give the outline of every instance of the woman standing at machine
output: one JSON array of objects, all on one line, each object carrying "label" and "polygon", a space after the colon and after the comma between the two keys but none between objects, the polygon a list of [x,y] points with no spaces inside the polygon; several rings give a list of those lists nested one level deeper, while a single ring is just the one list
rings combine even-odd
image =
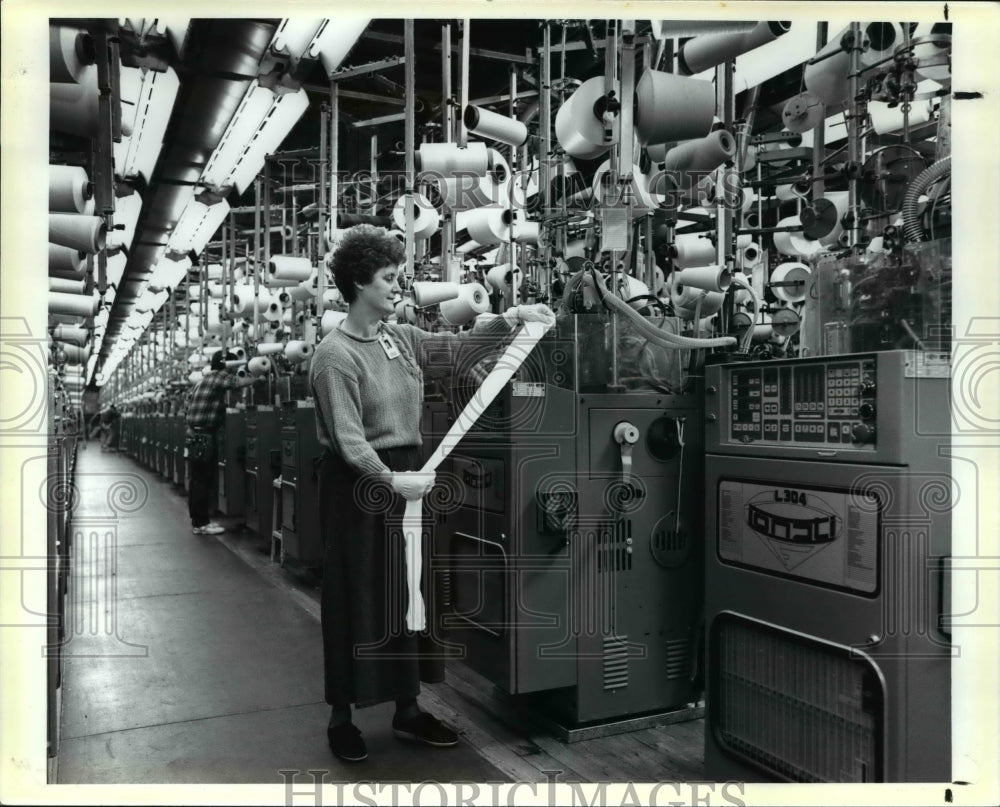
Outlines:
[{"label": "woman standing at machine", "polygon": [[[443,681],[443,661],[426,657],[428,637],[406,630],[404,616],[407,597],[403,541],[391,536],[387,516],[400,516],[406,500],[420,499],[434,484],[434,474],[419,473],[423,390],[422,364],[426,347],[453,351],[467,334],[431,333],[410,325],[387,323],[400,293],[399,266],[406,260],[402,244],[381,228],[362,224],[347,230],[330,260],[335,282],[349,306],[347,317],[317,346],[310,368],[310,383],[317,405],[317,434],[325,450],[320,472],[320,522],[325,547],[321,601],[326,701],[333,707],[327,732],[331,751],[345,761],[362,761],[368,754],[359,729],[351,721],[351,704],[361,708],[394,699],[397,708],[391,725],[396,737],[441,748],[457,745],[456,733],[417,706],[420,682]],[[555,323],[554,313],[545,305],[521,306],[509,309],[474,332],[498,340],[521,321]],[[380,484],[391,488],[382,499],[373,486]],[[382,508],[372,507],[372,501],[390,500]]]}]

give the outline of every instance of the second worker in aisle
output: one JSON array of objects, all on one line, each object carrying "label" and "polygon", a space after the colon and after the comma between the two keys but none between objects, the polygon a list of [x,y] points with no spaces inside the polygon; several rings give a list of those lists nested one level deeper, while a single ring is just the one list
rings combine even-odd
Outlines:
[{"label": "second worker in aisle", "polygon": [[317,435],[325,450],[320,471],[320,522],[324,543],[321,609],[326,701],[332,708],[327,734],[331,751],[342,760],[357,762],[368,758],[361,731],[353,724],[351,706],[364,707],[395,700],[392,728],[396,738],[438,747],[454,746],[459,742],[454,731],[418,707],[419,684],[444,681],[443,659],[428,656],[430,636],[406,629],[407,588],[403,540],[389,523],[398,520],[407,500],[419,499],[434,485],[434,475],[420,473],[422,436],[420,426],[424,389],[423,368],[430,349],[438,366],[445,352],[453,359],[472,333],[498,344],[521,320],[555,325],[555,314],[545,305],[519,305],[469,331],[432,333],[411,325],[386,322],[400,296],[399,268],[405,259],[402,244],[384,229],[360,224],[345,232],[330,260],[335,282],[350,308],[346,318],[317,346],[310,368],[310,383],[317,405]]},{"label": "second worker in aisle", "polygon": [[185,444],[189,462],[189,512],[193,533],[203,535],[222,534],[226,528],[210,520],[212,499],[217,475],[216,436],[225,419],[227,392],[252,385],[256,381],[264,381],[266,376],[242,379],[227,370],[226,361],[237,360],[237,355],[220,350],[211,357],[210,370],[189,392],[185,416],[186,428]]}]

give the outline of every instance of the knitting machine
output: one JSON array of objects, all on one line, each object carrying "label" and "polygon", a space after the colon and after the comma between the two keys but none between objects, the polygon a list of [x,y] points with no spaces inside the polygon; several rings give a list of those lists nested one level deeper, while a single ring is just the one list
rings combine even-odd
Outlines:
[{"label": "knitting machine", "polygon": [[[622,365],[638,366],[649,351],[625,325],[597,314],[562,318],[557,332],[541,341],[515,376],[457,447],[426,504],[438,523],[431,575],[444,643],[504,691],[576,734],[595,723],[610,724],[671,712],[679,719],[700,694],[696,677],[702,584],[700,489],[701,479],[701,403],[696,386],[681,390],[679,361],[666,358],[658,389],[631,381],[632,389],[612,391],[610,353],[620,348]],[[464,354],[451,395],[450,411],[425,420],[425,428],[441,435],[477,387],[461,374],[474,368],[489,346]]]},{"label": "knitting machine", "polygon": [[864,782],[950,781],[950,668],[952,649],[942,617],[949,612],[944,564],[950,554],[951,482],[949,462],[942,449],[950,431],[948,354],[889,351],[763,363],[728,364],[709,368],[706,379],[706,546],[707,704],[705,772],[710,779]]},{"label": "knitting machine", "polygon": [[323,555],[323,541],[319,526],[318,464],[322,456],[322,448],[316,435],[315,406],[313,400],[284,400],[282,404],[280,415],[281,462],[280,535],[282,559],[294,559],[304,564],[319,565]]},{"label": "knitting machine", "polygon": [[266,536],[269,541],[273,526],[272,522],[274,479],[280,472],[280,424],[278,411],[272,406],[252,406],[247,408],[245,415],[245,466],[244,491],[246,524],[260,536]]},{"label": "knitting machine", "polygon": [[184,453],[184,448],[186,427],[183,415],[175,411],[169,416],[170,444],[173,457],[170,465],[172,473],[170,478],[173,484],[182,486],[186,484],[187,471]]},{"label": "knitting machine", "polygon": [[241,408],[227,408],[223,423],[217,433],[217,506],[220,513],[225,516],[241,516],[244,512],[244,470],[246,461],[245,434],[245,410]]}]

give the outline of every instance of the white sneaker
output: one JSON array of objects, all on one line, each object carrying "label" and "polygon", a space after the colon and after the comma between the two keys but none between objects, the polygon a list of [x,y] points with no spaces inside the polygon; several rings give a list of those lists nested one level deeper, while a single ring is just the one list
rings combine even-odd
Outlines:
[{"label": "white sneaker", "polygon": [[200,535],[211,535],[224,533],[225,529],[219,525],[210,523],[210,524],[192,528],[192,533]]}]

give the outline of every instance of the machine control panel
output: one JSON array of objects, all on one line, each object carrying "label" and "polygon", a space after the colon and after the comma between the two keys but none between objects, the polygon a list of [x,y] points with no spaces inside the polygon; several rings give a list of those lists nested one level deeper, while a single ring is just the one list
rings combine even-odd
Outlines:
[{"label": "machine control panel", "polygon": [[781,365],[736,367],[731,370],[729,379],[730,441],[742,443],[832,447],[875,448],[877,437],[875,428],[876,406],[876,370],[874,358],[866,356]]}]

